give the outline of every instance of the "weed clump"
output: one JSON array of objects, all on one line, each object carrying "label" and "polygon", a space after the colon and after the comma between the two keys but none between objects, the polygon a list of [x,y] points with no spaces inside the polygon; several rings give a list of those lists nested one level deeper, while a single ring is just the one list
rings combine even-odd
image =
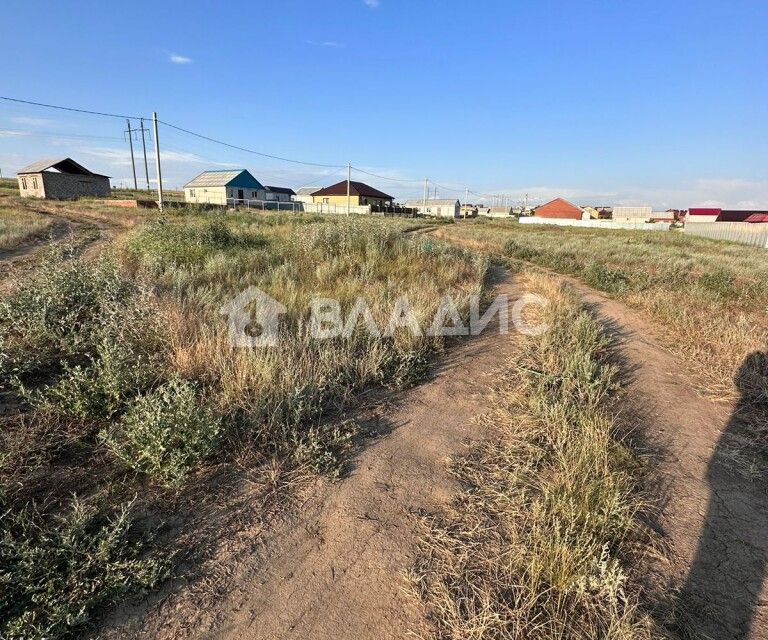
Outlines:
[{"label": "weed clump", "polygon": [[100,437],[118,459],[130,468],[172,485],[179,485],[190,470],[215,450],[221,430],[220,419],[200,404],[194,385],[175,378],[149,393],[136,398],[117,424],[102,431]]},{"label": "weed clump", "polygon": [[167,575],[168,563],[154,556],[146,556],[148,540],[137,537],[132,528],[129,510],[126,505],[109,517],[100,516],[95,508],[75,499],[68,511],[50,520],[44,517],[33,504],[18,512],[5,512],[0,520],[0,637],[10,640],[41,640],[70,637],[88,623],[99,608],[128,596],[154,588]]}]

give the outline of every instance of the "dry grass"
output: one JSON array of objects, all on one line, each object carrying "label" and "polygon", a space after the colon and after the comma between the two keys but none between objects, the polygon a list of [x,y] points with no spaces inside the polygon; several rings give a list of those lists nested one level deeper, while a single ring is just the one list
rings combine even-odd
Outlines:
[{"label": "dry grass", "polygon": [[749,353],[767,349],[768,333],[764,320],[768,304],[768,262],[765,251],[757,248],[687,236],[679,232],[661,233],[560,228],[522,225],[510,222],[488,222],[455,225],[439,230],[442,236],[492,254],[534,263],[561,273],[575,275],[590,285],[643,311],[655,321],[667,346],[685,359],[696,372],[700,390],[713,398],[732,399],[737,394],[732,380]]},{"label": "dry grass", "polygon": [[457,640],[502,638],[526,640],[583,639],[641,640],[665,636],[644,611],[638,577],[645,556],[653,546],[653,536],[639,518],[647,508],[638,485],[643,467],[619,434],[616,416],[617,370],[608,362],[610,343],[593,317],[583,310],[578,300],[553,279],[539,276],[529,286],[552,301],[544,313],[551,330],[539,338],[530,338],[502,373],[492,410],[485,418],[489,438],[472,445],[466,455],[453,462],[452,469],[463,489],[448,511],[422,519],[421,557],[412,570],[412,585],[428,610],[436,638]]},{"label": "dry grass", "polygon": [[0,211],[0,249],[10,249],[36,238],[41,237],[50,229],[52,221],[32,212],[14,207],[1,206]]},{"label": "dry grass", "polygon": [[[339,418],[338,410],[350,406],[363,389],[407,385],[419,378],[430,355],[441,348],[440,340],[398,330],[392,337],[378,338],[358,329],[349,337],[317,342],[307,331],[312,296],[336,297],[347,311],[358,297],[364,297],[377,321],[384,325],[395,299],[406,295],[419,319],[429,317],[447,293],[464,306],[471,294],[481,289],[487,262],[454,248],[403,236],[404,222],[381,222],[285,215],[207,216],[180,210],[161,223],[139,225],[116,250],[96,260],[78,259],[74,249],[54,250],[44,258],[39,273],[0,301],[0,513],[12,516],[0,519],[0,583],[13,583],[24,596],[17,602],[0,601],[0,637],[37,638],[65,637],[86,624],[95,610],[154,584],[166,573],[166,564],[139,544],[147,530],[132,524],[127,504],[140,495],[129,511],[145,522],[166,517],[169,503],[208,493],[206,483],[214,474],[223,485],[246,471],[253,483],[267,487],[277,476],[298,484],[312,474],[338,475],[357,426]],[[252,284],[271,294],[287,307],[277,346],[250,350],[233,348],[220,306]],[[60,216],[83,206],[80,218],[106,215],[102,207],[61,202],[52,206]],[[26,555],[62,559],[32,569]],[[71,602],[65,590],[48,586],[70,582],[78,585]],[[85,576],[80,568],[93,566],[93,572]],[[130,567],[144,567],[135,577]]]}]

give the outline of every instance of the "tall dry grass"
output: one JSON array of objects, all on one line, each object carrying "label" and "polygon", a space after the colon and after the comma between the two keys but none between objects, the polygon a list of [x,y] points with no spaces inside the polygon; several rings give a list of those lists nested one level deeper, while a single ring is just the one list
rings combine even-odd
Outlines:
[{"label": "tall dry grass", "polygon": [[41,237],[50,229],[52,221],[38,214],[15,207],[0,207],[0,249],[10,249],[37,237]]},{"label": "tall dry grass", "polygon": [[764,321],[768,303],[768,262],[764,249],[688,236],[680,232],[651,232],[562,228],[540,225],[524,225],[508,222],[454,225],[440,230],[441,236],[498,256],[530,262],[564,274],[575,275],[591,286],[621,300],[642,311],[654,320],[666,345],[681,356],[697,374],[692,380],[702,392],[713,398],[731,399],[735,397],[734,376],[749,353],[768,348],[768,329]]},{"label": "tall dry grass", "polygon": [[639,578],[644,557],[653,547],[653,537],[641,518],[646,508],[640,485],[643,466],[622,437],[616,416],[617,370],[609,361],[611,344],[596,321],[570,292],[548,277],[533,277],[529,288],[551,300],[543,318],[551,328],[540,338],[530,338],[500,374],[498,391],[484,422],[488,438],[472,444],[466,454],[452,462],[452,471],[463,489],[447,511],[422,519],[421,554],[411,573],[412,586],[426,607],[436,638],[457,640],[502,639],[539,640],[608,638],[618,640],[643,640],[665,636],[644,610]]}]

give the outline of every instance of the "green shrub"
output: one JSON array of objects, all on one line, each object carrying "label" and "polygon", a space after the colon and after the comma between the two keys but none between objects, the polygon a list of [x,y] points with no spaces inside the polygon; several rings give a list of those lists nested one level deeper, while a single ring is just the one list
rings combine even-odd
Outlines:
[{"label": "green shrub", "polygon": [[107,420],[123,412],[135,395],[149,387],[158,378],[160,367],[158,354],[145,352],[129,342],[114,342],[105,340],[96,346],[95,354],[89,356],[91,364],[87,366],[65,366],[63,374],[54,385],[26,394],[33,407],[47,415],[84,420]]},{"label": "green shrub", "polygon": [[629,275],[624,271],[606,266],[601,263],[594,262],[587,267],[583,272],[583,278],[586,283],[600,290],[610,293],[620,293],[628,288],[631,282]]},{"label": "green shrub", "polygon": [[[38,276],[28,285],[0,303],[0,387],[7,386],[14,377],[24,378],[44,373],[48,375],[68,362],[75,363],[94,352],[97,344],[123,328],[126,323],[126,313],[139,296],[139,288],[120,274],[116,262],[109,256],[94,264],[81,261],[68,260],[64,251],[58,248],[53,250]],[[134,316],[133,322],[140,320]]]},{"label": "green shrub", "polygon": [[101,432],[100,437],[118,459],[134,470],[145,473],[169,485],[178,485],[193,466],[214,451],[220,434],[220,419],[200,405],[194,386],[186,381],[174,379],[148,394],[139,396],[128,409],[118,424]]},{"label": "green shrub", "polygon": [[509,239],[504,246],[504,255],[526,261],[535,261],[540,254],[540,252],[534,248],[524,244],[522,244],[513,239]]},{"label": "green shrub", "polygon": [[134,539],[128,509],[124,506],[111,518],[98,518],[95,508],[86,506],[76,499],[68,512],[46,523],[39,512],[32,506],[16,513],[6,512],[0,519],[0,637],[10,640],[49,640],[71,637],[102,607],[126,596],[154,588],[167,572],[167,563],[152,557],[143,557],[148,540]]}]

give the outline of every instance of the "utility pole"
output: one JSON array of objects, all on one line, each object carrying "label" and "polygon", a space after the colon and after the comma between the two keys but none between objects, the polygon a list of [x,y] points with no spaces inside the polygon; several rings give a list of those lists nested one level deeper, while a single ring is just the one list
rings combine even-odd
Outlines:
[{"label": "utility pole", "polygon": [[428,178],[425,178],[424,185],[424,194],[423,203],[424,213],[426,213],[427,202],[428,196]]},{"label": "utility pole", "polygon": [[152,116],[155,148],[156,164],[156,172],[158,187],[158,205],[161,212],[164,206],[163,195],[160,153],[157,116],[156,112],[152,112]]},{"label": "utility pole", "polygon": [[145,140],[145,129],[144,125],[143,118],[140,119],[142,142],[143,152],[145,169],[145,173],[147,189],[149,192],[150,187],[148,167],[146,147]]},{"label": "utility pole", "polygon": [[466,188],[465,189],[465,198],[464,205],[463,209],[464,209],[463,213],[464,213],[463,217],[465,218],[467,217],[468,209],[468,195],[469,191],[468,187]]},{"label": "utility pole", "polygon": [[351,163],[348,163],[347,189],[347,214],[349,217],[350,213],[351,195],[350,196],[351,188]]},{"label": "utility pole", "polygon": [[127,133],[129,144],[133,177],[134,186],[134,190],[138,190],[137,182],[135,165],[133,145],[132,144],[132,132],[130,120],[126,118],[127,128]]}]

